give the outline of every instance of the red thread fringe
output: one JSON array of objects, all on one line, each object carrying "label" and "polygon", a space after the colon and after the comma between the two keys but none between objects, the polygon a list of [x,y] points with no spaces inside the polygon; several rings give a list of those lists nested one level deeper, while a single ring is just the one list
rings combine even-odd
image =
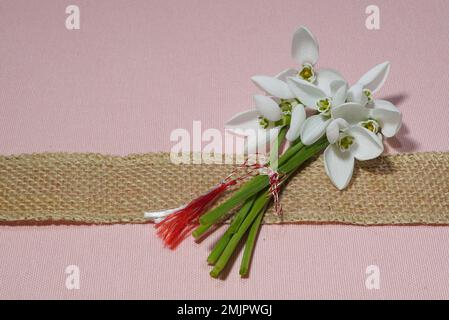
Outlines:
[{"label": "red thread fringe", "polygon": [[263,165],[257,164],[248,165],[246,162],[241,166],[252,170],[237,178],[232,178],[235,174],[237,169],[235,170],[217,186],[199,197],[193,200],[183,208],[176,211],[169,215],[162,221],[156,224],[157,234],[164,242],[167,247],[174,250],[190,233],[195,228],[199,225],[199,218],[229,187],[250,176],[254,175],[257,169],[263,167]]},{"label": "red thread fringe", "polygon": [[227,182],[215,187],[205,194],[193,200],[185,207],[176,211],[168,216],[162,221],[156,224],[155,226],[158,236],[164,241],[165,245],[171,249],[175,249],[190,233],[199,223],[199,217],[206,211],[209,206],[213,204],[218,197],[231,185]]}]

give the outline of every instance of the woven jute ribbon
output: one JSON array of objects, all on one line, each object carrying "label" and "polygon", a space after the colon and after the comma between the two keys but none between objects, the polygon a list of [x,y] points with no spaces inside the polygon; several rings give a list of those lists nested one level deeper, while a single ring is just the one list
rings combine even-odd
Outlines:
[{"label": "woven jute ribbon", "polygon": [[[210,189],[235,168],[231,165],[209,164],[172,164],[168,153],[153,153],[121,157],[96,154],[43,153],[17,156],[0,156],[0,223],[22,222],[117,223],[143,223],[143,212],[179,207]],[[384,156],[372,161],[358,162],[351,185],[344,191],[338,191],[333,187],[325,173],[321,157],[314,159],[303,166],[291,180],[281,194],[283,217],[276,216],[270,207],[265,217],[265,223],[294,223],[298,222],[321,223],[341,223],[367,225],[392,224],[449,224],[449,153],[433,152]],[[230,195],[229,191],[222,201]]]}]

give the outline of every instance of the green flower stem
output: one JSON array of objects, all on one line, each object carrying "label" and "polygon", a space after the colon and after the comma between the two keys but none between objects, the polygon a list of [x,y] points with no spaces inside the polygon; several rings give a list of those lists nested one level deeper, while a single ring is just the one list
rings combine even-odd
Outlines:
[{"label": "green flower stem", "polygon": [[192,235],[193,235],[195,239],[197,239],[202,235],[207,232],[212,225],[204,225],[200,224],[193,232]]},{"label": "green flower stem", "polygon": [[244,220],[246,216],[249,212],[256,198],[254,195],[253,197],[249,198],[240,209],[233,219],[230,225],[226,231],[217,243],[212,251],[209,256],[207,260],[209,264],[214,265],[220,257],[234,233],[236,233]]},{"label": "green flower stem", "polygon": [[248,229],[260,213],[264,211],[270,199],[269,192],[261,192],[257,197],[250,211],[240,226],[237,232],[233,234],[229,242],[223,251],[223,252],[213,268],[209,274],[216,279],[227,264],[231,256],[235,250],[238,244]]},{"label": "green flower stem", "polygon": [[[240,274],[242,277],[248,275],[249,267],[258,231],[259,231],[262,219],[265,213],[265,210],[262,210],[256,218],[252,224],[248,233],[248,236],[241,264],[240,270]],[[270,152],[270,165],[271,169],[277,171],[279,163],[279,151],[285,138],[287,132],[287,128],[283,127],[279,133],[279,134]]]},{"label": "green flower stem", "polygon": [[239,272],[242,277],[248,276],[249,268],[250,264],[253,253],[256,240],[259,229],[260,229],[261,223],[265,213],[265,210],[262,210],[259,214],[256,219],[251,226],[250,231],[249,229],[248,237],[246,241],[245,248]]},{"label": "green flower stem", "polygon": [[[207,260],[209,264],[214,265],[217,261],[234,233],[236,232],[246,216],[249,212],[256,198],[257,197],[253,196],[245,201],[243,205],[232,221],[231,224],[224,234],[218,242],[210,254]],[[285,138],[287,131],[287,127],[283,127],[280,131],[272,148],[270,152],[270,163],[277,162],[278,158],[279,151]],[[208,227],[202,225],[198,228],[199,230],[194,234],[201,233],[203,229]]]},{"label": "green flower stem", "polygon": [[295,171],[306,161],[313,156],[324,150],[329,144],[326,138],[324,138],[309,146],[303,148],[293,156],[284,164],[280,167],[278,171],[283,174],[289,175]]},{"label": "green flower stem", "polygon": [[[214,278],[218,277],[229,261],[238,244],[250,227],[240,270],[240,274],[244,276],[248,274],[251,258],[254,248],[256,237],[267,206],[271,197],[268,190],[258,195],[252,206],[237,231],[232,234],[230,238],[225,238],[219,249],[222,252],[210,274]],[[327,139],[322,139],[312,145],[302,148],[287,161],[278,170],[288,176],[292,174],[308,159],[322,151],[328,144]],[[226,241],[227,244],[224,249],[222,247]]]},{"label": "green flower stem", "polygon": [[279,157],[278,162],[278,167],[283,165],[285,163],[295,154],[305,146],[299,141],[301,140],[298,139],[290,145],[290,147]]},{"label": "green flower stem", "polygon": [[[220,212],[219,218],[212,221],[216,221],[224,214],[228,212],[231,208],[242,202],[266,187],[269,183],[269,179],[266,175],[254,177],[240,188],[233,196],[218,209]],[[300,139],[296,139],[286,151],[278,160],[278,166],[285,163],[297,152],[304,146],[300,143]],[[197,239],[201,237],[214,223],[207,223],[200,219],[200,226],[192,232],[193,237]],[[287,128],[283,127],[280,131],[276,143],[277,149],[279,150],[287,132]],[[205,213],[209,215],[214,210]],[[254,187],[256,184],[258,187]]]},{"label": "green flower stem", "polygon": [[[236,232],[246,216],[249,212],[257,196],[253,196],[245,201],[243,205],[232,221],[231,224],[224,234],[220,239],[210,254],[207,260],[209,264],[214,265],[217,261],[230,240],[233,234]],[[279,151],[285,138],[287,127],[282,127],[276,139],[270,152],[270,163],[277,162]],[[209,228],[201,225],[199,230],[194,234],[201,233],[204,228]]]},{"label": "green flower stem", "polygon": [[[247,276],[249,271],[249,267],[254,249],[255,243],[257,236],[258,232],[260,229],[261,223],[265,214],[265,210],[263,210],[258,216],[252,225],[249,231],[248,237],[246,242],[245,249],[242,260],[240,270],[240,274],[242,277]],[[287,178],[295,172],[293,171],[287,174]]]},{"label": "green flower stem", "polygon": [[[200,224],[205,225],[212,225],[222,218],[228,211],[250,197],[266,188],[269,184],[269,177],[266,175],[257,175],[240,187],[240,189],[235,192],[233,196],[219,206],[209,211],[200,218]],[[299,151],[303,149],[302,143],[297,143],[283,154],[279,159],[278,166],[279,164],[279,172],[284,173],[288,173],[283,169],[283,165],[287,165],[292,158],[297,155]],[[201,235],[195,230],[194,233],[194,237]]]},{"label": "green flower stem", "polygon": [[279,155],[279,151],[281,148],[282,144],[284,141],[287,131],[287,127],[283,126],[280,130],[277,137],[276,138],[270,151],[270,156],[269,163],[273,170],[277,170]]},{"label": "green flower stem", "polygon": [[[222,204],[200,217],[200,224],[205,225],[211,225],[219,221],[227,212],[253,195],[263,190],[269,186],[269,177],[265,174],[256,176],[241,187],[232,197]],[[282,163],[277,171],[282,174],[288,174],[296,170],[298,167],[312,156],[325,148],[328,144],[327,140],[322,139],[310,146],[300,148],[293,156],[289,154],[290,158],[284,161],[282,159],[285,154],[281,157],[279,162]],[[193,236],[199,235],[196,229]]]},{"label": "green flower stem", "polygon": [[[200,217],[200,225],[212,225],[218,221],[230,210],[255,194],[265,189],[269,184],[269,177],[266,175],[257,175],[247,182],[240,187],[228,200],[212,210]],[[200,236],[195,229],[194,236],[196,235]]]}]

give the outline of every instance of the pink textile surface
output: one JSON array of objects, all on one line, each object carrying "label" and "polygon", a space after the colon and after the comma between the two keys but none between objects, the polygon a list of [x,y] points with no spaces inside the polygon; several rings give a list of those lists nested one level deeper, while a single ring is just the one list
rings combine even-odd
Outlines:
[{"label": "pink textile surface", "polygon": [[[154,0],[150,1],[75,1],[81,12],[81,29],[69,31],[65,27],[67,1],[8,1],[0,4],[0,154],[11,154],[50,151],[93,152],[120,154],[171,150],[170,133],[175,128],[192,129],[192,120],[201,120],[203,128],[223,128],[223,124],[231,115],[252,106],[252,94],[258,92],[248,78],[256,74],[275,74],[284,68],[296,66],[290,56],[291,35],[298,25],[307,25],[320,41],[320,66],[337,68],[352,83],[369,68],[385,60],[392,61],[390,77],[377,97],[389,99],[401,109],[405,124],[397,136],[389,142],[388,152],[449,151],[449,60],[449,2],[444,0],[410,1],[303,1],[299,0],[259,1]],[[239,279],[237,259],[225,281],[210,279],[205,258],[218,233],[199,245],[187,240],[176,252],[164,250],[150,225],[77,226],[4,226],[0,227],[0,298],[214,298],[253,298],[449,298],[449,228],[428,226],[362,227],[334,225],[302,225],[264,226],[260,234],[249,279]],[[380,9],[380,30],[367,30],[365,7],[375,3]],[[65,269],[69,264],[80,267],[80,290],[67,290]],[[366,267],[376,264],[380,271],[380,290],[369,290],[365,287]]]}]

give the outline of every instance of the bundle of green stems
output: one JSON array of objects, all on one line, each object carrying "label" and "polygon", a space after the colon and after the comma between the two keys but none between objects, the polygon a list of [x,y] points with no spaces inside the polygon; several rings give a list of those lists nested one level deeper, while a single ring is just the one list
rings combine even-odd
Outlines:
[{"label": "bundle of green stems", "polygon": [[[209,275],[217,279],[232,257],[241,241],[246,241],[240,268],[240,276],[247,277],[258,233],[265,213],[272,197],[270,190],[270,179],[268,175],[259,174],[247,181],[225,202],[202,215],[199,220],[200,224],[193,232],[194,238],[198,239],[202,237],[214,226],[221,223],[228,218],[228,213],[234,208],[240,206],[230,223],[228,228],[216,244],[207,259],[208,263],[214,266]],[[285,138],[286,128],[280,130],[270,155],[270,167],[275,169],[282,179],[282,184],[307,160],[323,151],[328,144],[326,137],[309,146],[304,146],[299,139],[292,143],[289,147],[281,156],[277,157],[278,152]]]}]

